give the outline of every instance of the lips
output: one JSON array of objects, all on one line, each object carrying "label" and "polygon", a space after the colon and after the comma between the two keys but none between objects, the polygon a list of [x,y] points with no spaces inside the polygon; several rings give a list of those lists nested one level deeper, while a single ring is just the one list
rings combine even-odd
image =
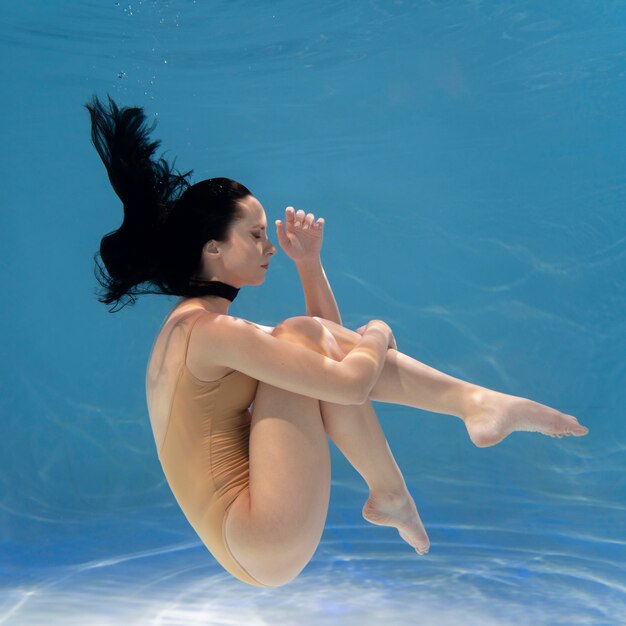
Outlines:
[{"label": "lips", "polygon": [[263,267],[267,269],[268,269],[269,265],[270,264],[268,264],[260,266]]}]

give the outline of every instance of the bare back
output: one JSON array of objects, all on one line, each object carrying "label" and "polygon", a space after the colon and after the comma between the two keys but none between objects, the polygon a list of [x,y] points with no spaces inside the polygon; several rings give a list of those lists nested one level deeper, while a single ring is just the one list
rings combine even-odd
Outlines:
[{"label": "bare back", "polygon": [[[190,326],[199,315],[215,316],[217,314],[206,309],[198,300],[188,299],[177,305],[168,315],[162,325],[153,344],[147,366],[145,383],[147,404],[154,438],[158,450],[163,442],[165,436],[170,409],[178,375],[182,367],[186,367],[193,376],[203,381],[213,381],[222,378],[233,370],[207,361],[207,355],[204,353],[202,360],[197,358],[197,353],[204,348],[190,338],[185,362],[184,355],[186,342]],[[253,324],[267,333],[272,333],[273,327]]]}]

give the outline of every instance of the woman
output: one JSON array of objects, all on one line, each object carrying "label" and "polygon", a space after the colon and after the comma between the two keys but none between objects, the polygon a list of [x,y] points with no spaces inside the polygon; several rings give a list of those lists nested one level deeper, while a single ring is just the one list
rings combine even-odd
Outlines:
[{"label": "woman", "polygon": [[264,208],[246,187],[228,178],[213,178],[191,185],[164,160],[151,159],[159,141],[150,142],[142,108],[118,108],[111,98],[109,111],[95,97],[86,105],[91,117],[93,142],[106,167],[112,186],[125,207],[122,227],[101,239],[100,254],[105,270],[96,261],[98,282],[106,289],[101,303],[134,302],[133,294],[156,293],[182,296],[159,330],[149,360],[146,379],[147,402],[158,455],[169,484],[184,514],[212,554],[236,578],[255,586],[280,586],[294,579],[310,560],[322,536],[330,494],[330,465],[327,434],[366,481],[370,491],[362,513],[373,524],[396,527],[401,537],[421,555],[429,551],[429,541],[413,500],[383,434],[371,401],[389,402],[456,416],[463,420],[472,441],[479,447],[493,446],[515,430],[533,431],[556,437],[589,432],[574,417],[526,399],[497,392],[451,377],[397,351],[392,331],[385,322],[376,319],[354,332],[344,327],[319,258],[325,221],[287,206],[284,223],[276,220],[277,239],[282,249],[296,264],[306,294],[307,312],[269,328],[227,314],[242,285],[262,285],[276,249],[268,237],[268,223]]}]

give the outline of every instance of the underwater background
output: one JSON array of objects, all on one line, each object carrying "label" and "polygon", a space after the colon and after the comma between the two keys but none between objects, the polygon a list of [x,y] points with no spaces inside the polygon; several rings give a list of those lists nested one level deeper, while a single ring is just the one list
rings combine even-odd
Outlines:
[{"label": "underwater background", "polygon": [[[0,369],[0,625],[295,625],[312,624],[614,625],[626,623],[626,314],[626,194],[625,153],[626,3],[573,1],[204,1],[24,0],[0,5],[1,159],[0,267],[2,339]],[[87,101],[93,95],[144,108],[165,156],[182,171],[193,169],[192,182],[221,175],[243,182],[263,204],[277,251],[263,285],[243,288],[228,313],[270,326],[306,311],[296,268],[279,247],[273,224],[290,205],[326,219],[322,260],[346,327],[354,329],[376,318],[391,325],[399,350],[447,374],[506,393],[526,397],[574,415],[591,430],[586,437],[559,439],[517,432],[495,447],[478,449],[457,417],[375,402],[380,421],[431,540],[430,552],[420,558],[393,529],[370,525],[360,516],[368,487],[331,442],[332,492],[326,529],[314,557],[297,579],[282,588],[251,588],[225,572],[198,539],[170,492],[157,457],[145,400],[145,368],[153,340],[176,298],[147,295],[113,315],[96,299],[93,256],[103,236],[121,224],[122,210],[91,141]]]}]

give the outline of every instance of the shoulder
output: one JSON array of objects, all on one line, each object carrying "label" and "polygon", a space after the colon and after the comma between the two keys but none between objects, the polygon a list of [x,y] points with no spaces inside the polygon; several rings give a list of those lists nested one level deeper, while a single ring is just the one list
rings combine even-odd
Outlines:
[{"label": "shoulder", "polygon": [[230,373],[233,369],[217,363],[216,353],[224,351],[243,330],[252,327],[271,335],[274,327],[261,325],[242,318],[203,310],[198,312],[189,313],[185,319],[189,324],[189,339],[187,355],[187,367],[198,379],[209,381],[216,380]]},{"label": "shoulder", "polygon": [[242,325],[252,326],[269,334],[273,333],[274,327],[259,324],[240,317],[220,313],[210,312],[205,310],[198,313],[189,313],[187,318],[195,329],[200,329],[201,331],[216,332],[227,327],[232,328],[243,327]]},{"label": "shoulder", "polygon": [[272,333],[275,327],[259,324],[240,317],[210,311],[199,304],[195,304],[190,301],[189,302],[178,306],[173,309],[168,316],[164,325],[168,322],[187,324],[193,325],[194,327],[199,326],[204,330],[226,325],[233,327],[242,324],[246,324],[251,325],[269,334]]}]

